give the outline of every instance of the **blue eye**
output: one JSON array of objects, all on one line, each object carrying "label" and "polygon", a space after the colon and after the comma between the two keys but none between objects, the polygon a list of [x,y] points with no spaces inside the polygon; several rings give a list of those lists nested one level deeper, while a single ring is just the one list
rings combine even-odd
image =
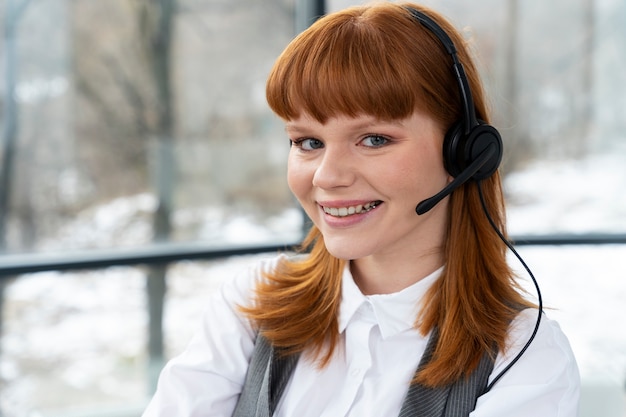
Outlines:
[{"label": "blue eye", "polygon": [[306,139],[301,139],[292,141],[291,143],[295,146],[303,150],[304,151],[311,151],[317,149],[323,148],[324,146],[323,142],[317,139],[309,138],[304,138]]},{"label": "blue eye", "polygon": [[379,135],[369,135],[363,139],[361,143],[365,146],[372,147],[379,147],[383,146],[389,142],[389,141],[386,137]]}]

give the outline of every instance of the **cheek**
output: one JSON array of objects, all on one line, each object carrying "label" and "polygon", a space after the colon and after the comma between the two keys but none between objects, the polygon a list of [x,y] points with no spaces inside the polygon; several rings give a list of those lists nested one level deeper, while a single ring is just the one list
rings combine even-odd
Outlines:
[{"label": "cheek", "polygon": [[444,168],[442,156],[438,152],[428,149],[428,151],[415,152],[412,157],[407,156],[397,161],[393,164],[390,164],[393,168],[386,173],[386,177],[390,180],[390,187],[403,190],[407,193],[407,197],[413,199],[439,191],[449,180],[449,175]]},{"label": "cheek", "polygon": [[292,158],[289,158],[287,166],[287,179],[288,185],[292,193],[300,200],[311,187],[312,179],[312,175],[308,173],[306,168],[303,164],[295,162]]}]

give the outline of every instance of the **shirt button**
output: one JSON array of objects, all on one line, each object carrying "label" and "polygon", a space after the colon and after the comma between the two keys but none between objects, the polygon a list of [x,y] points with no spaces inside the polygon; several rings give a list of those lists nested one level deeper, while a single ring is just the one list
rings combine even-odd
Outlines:
[{"label": "shirt button", "polygon": [[350,376],[355,378],[359,376],[361,374],[362,370],[359,368],[353,368],[350,372]]}]

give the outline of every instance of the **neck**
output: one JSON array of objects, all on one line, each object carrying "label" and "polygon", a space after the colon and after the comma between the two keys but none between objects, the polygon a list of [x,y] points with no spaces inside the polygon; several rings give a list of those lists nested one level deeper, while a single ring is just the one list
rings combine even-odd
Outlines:
[{"label": "neck", "polygon": [[437,247],[408,256],[404,255],[390,256],[383,258],[371,256],[351,261],[351,272],[356,284],[364,295],[388,294],[400,291],[414,284],[434,272],[444,264],[442,248]]}]

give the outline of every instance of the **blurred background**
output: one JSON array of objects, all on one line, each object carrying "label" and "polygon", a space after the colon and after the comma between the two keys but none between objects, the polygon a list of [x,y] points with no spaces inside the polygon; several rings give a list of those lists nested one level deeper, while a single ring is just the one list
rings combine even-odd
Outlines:
[{"label": "blurred background", "polygon": [[[360,2],[334,0],[3,0],[0,4],[0,396],[0,417],[139,417],[154,388],[155,379],[165,360],[183,349],[198,324],[208,292],[256,259],[299,242],[305,225],[301,211],[287,189],[285,173],[288,142],[281,122],[270,113],[264,97],[265,79],[275,59],[290,40],[321,14]],[[549,315],[560,321],[577,355],[583,380],[582,417],[626,417],[626,302],[626,3],[619,0],[479,0],[422,0],[448,16],[473,46],[491,101],[495,123],[506,143],[503,167],[511,237],[539,280]],[[535,294],[525,272],[519,267],[522,279]]]}]

